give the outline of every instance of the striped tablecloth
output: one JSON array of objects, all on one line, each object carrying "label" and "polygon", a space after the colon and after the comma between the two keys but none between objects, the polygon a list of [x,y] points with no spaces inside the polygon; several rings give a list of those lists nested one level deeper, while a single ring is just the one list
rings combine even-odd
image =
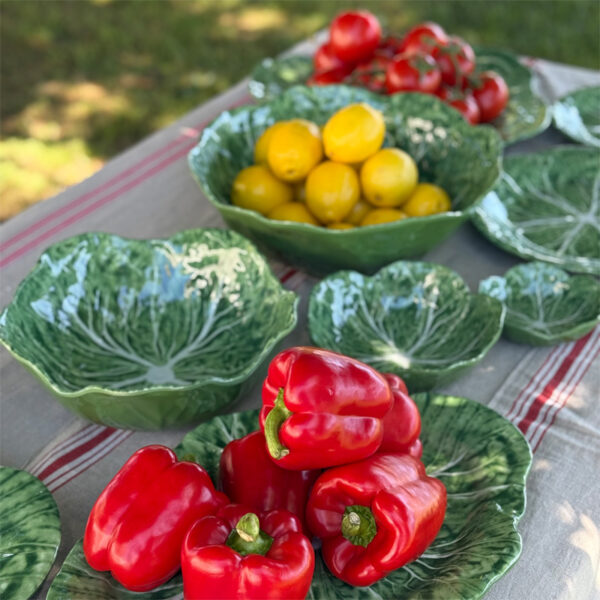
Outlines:
[{"label": "striped tablecloth", "polygon": [[[534,348],[501,340],[476,368],[441,392],[467,396],[487,404],[512,421],[525,434],[534,452],[534,462],[527,486],[527,510],[519,526],[524,542],[522,558],[487,594],[488,600],[600,599],[600,371],[599,367],[600,333],[598,329],[578,341],[549,348]],[[186,156],[204,126],[225,109],[250,102],[246,80],[111,161],[96,175],[50,200],[33,207],[4,225],[0,242],[0,303],[4,307],[46,246],[85,231],[105,231],[135,238],[164,237],[186,228],[224,225],[217,212],[202,196],[187,170]],[[176,444],[188,429],[155,432],[134,432],[103,427],[72,416],[4,350],[0,354],[1,383],[0,444],[2,464],[25,469],[38,476],[54,495],[60,509],[63,535],[58,559],[38,598],[44,598],[46,589],[73,543],[82,536],[87,515],[97,495],[128,456],[140,446],[150,443]],[[480,279],[502,273],[519,261],[484,240],[470,225],[466,225],[424,258],[454,268],[475,291]],[[600,73],[539,61],[529,61],[540,77],[542,91],[549,102],[575,88],[600,84]],[[316,279],[272,259],[272,268],[286,287],[300,294],[299,325],[284,341],[283,346],[308,343],[305,302]],[[560,132],[549,130],[536,138],[510,148],[509,152],[531,151],[566,142]],[[242,409],[258,406],[260,382],[265,373],[264,365],[252,378],[251,390],[235,408]],[[310,48],[310,41],[294,50],[301,52]]]}]

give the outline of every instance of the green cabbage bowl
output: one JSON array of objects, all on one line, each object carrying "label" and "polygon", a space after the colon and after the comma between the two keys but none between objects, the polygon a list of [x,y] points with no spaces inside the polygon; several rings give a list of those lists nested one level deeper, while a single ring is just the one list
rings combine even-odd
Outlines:
[{"label": "green cabbage bowl", "polygon": [[481,361],[500,336],[504,321],[505,309],[499,300],[483,294],[473,294],[459,275],[447,267],[435,263],[399,261],[386,266],[371,278],[354,271],[340,271],[325,278],[314,287],[310,296],[308,313],[310,338],[315,345],[349,355],[370,365],[382,372],[392,372],[403,378],[411,392],[427,391],[450,382]]},{"label": "green cabbage bowl", "polygon": [[49,248],[19,287],[12,302],[0,316],[0,342],[68,408],[90,420],[110,426],[139,429],[156,429],[196,422],[221,412],[237,398],[242,384],[276,345],[296,324],[297,295],[284,290],[261,255],[249,241],[235,232],[215,229],[195,229],[161,240],[132,240],[102,233],[89,233],[70,238]]},{"label": "green cabbage bowl", "polygon": [[[345,267],[369,273],[397,259],[420,256],[449,236],[469,215],[471,207],[488,192],[498,177],[501,169],[502,140],[491,126],[468,126],[459,113],[431,95],[415,93],[380,96],[359,88],[344,86],[305,87],[295,86],[268,102],[257,106],[246,106],[222,113],[203,133],[199,143],[191,150],[188,159],[192,174],[207,198],[219,211],[229,226],[292,263],[318,273],[328,273]],[[234,206],[229,202],[232,182],[240,170],[252,164],[254,144],[264,130],[277,121],[303,117],[322,125],[340,108],[355,102],[365,102],[382,111],[386,122],[385,145],[406,150],[417,162],[421,181],[436,183],[448,192],[452,200],[452,211],[441,214],[346,230],[332,230],[307,224],[270,220],[256,212]]]}]

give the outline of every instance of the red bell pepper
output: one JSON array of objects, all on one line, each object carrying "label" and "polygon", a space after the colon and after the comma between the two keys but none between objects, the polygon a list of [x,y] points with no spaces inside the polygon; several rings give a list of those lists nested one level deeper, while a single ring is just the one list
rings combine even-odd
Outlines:
[{"label": "red bell pepper", "polygon": [[213,513],[227,502],[226,495],[216,491],[206,471],[197,464],[190,462],[178,462],[175,453],[166,446],[154,445],[142,448],[133,454],[105,488],[95,503],[88,519],[83,542],[85,557],[92,568],[99,570],[110,570],[114,578],[131,591],[147,591],[167,581],[179,570],[181,544],[188,529],[200,517]]},{"label": "red bell pepper", "polygon": [[446,489],[439,480],[427,476],[423,464],[417,459],[406,454],[388,454],[378,453],[364,460],[325,471],[314,484],[307,507],[307,522],[314,534],[322,539],[322,553],[324,561],[333,574],[351,585],[368,586],[394,570],[417,558],[434,540],[443,522],[446,506]]},{"label": "red bell pepper", "polygon": [[185,600],[216,600],[220,599],[261,600],[292,600],[305,598],[310,586],[315,564],[314,551],[308,538],[301,533],[301,524],[295,515],[285,510],[275,510],[257,515],[248,507],[237,504],[230,504],[219,510],[216,515],[201,518],[189,531],[182,545],[181,558]]},{"label": "red bell pepper", "polygon": [[305,509],[311,487],[321,471],[317,470],[308,470],[294,471],[281,468],[272,461],[267,450],[265,438],[261,431],[255,431],[240,439],[234,440],[227,444],[221,455],[219,473],[220,484],[224,492],[233,503],[243,504],[258,512],[269,511],[275,509],[285,509],[296,515],[300,520],[305,532]]},{"label": "red bell pepper", "polygon": [[270,457],[285,469],[312,469],[329,467],[359,460],[372,454],[380,447],[383,437],[383,418],[392,406],[391,390],[382,375],[364,363],[331,351],[308,347],[294,347],[281,352],[270,363],[267,377],[263,385],[260,424],[264,432]]},{"label": "red bell pepper", "polygon": [[393,402],[392,408],[386,415],[383,421],[384,431],[383,440],[378,452],[392,452],[407,453],[417,458],[422,456],[422,446],[419,437],[421,429],[421,420],[418,408],[408,393],[407,387],[402,379],[396,375],[389,373],[382,374],[392,390]]}]

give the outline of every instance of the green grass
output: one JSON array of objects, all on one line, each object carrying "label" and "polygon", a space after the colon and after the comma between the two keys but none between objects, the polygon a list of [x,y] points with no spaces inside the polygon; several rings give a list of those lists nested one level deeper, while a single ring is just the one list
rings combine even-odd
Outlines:
[{"label": "green grass", "polygon": [[[105,1],[5,0],[1,3],[1,117],[6,146],[0,154],[0,173],[11,172],[1,185],[0,218],[6,218],[26,205],[84,177],[105,160],[243,78],[258,60],[278,53],[326,25],[334,14],[345,8],[363,6],[377,13],[390,31],[402,31],[421,20],[437,20],[450,32],[463,36],[472,43],[508,47],[517,52],[598,69],[600,62],[598,28],[600,5],[596,0],[514,1],[376,1],[350,2],[299,0],[245,3],[239,0],[135,0]],[[58,155],[80,167],[57,176],[55,166]],[[33,171],[36,175],[35,191],[27,179]],[[24,192],[18,191],[22,179]]]}]

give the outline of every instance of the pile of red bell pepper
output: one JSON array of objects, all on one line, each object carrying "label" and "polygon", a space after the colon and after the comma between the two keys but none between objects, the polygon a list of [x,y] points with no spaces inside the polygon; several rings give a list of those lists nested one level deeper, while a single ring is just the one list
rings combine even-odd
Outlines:
[{"label": "pile of red bell pepper", "polygon": [[109,571],[127,589],[144,592],[164,583],[181,568],[186,600],[226,598],[255,599],[302,599],[308,594],[316,561],[310,538],[320,538],[322,556],[331,573],[351,585],[368,586],[422,554],[439,532],[446,510],[446,489],[440,481],[426,475],[421,459],[420,415],[402,380],[395,375],[383,374],[356,360],[318,348],[298,347],[283,351],[272,360],[263,388],[263,404],[260,414],[260,429],[228,444],[221,455],[219,481],[223,492],[217,491],[205,470],[194,462],[178,461],[171,449],[155,445],[139,449],[118,472],[95,502],[85,531],[84,552],[91,567]]}]

